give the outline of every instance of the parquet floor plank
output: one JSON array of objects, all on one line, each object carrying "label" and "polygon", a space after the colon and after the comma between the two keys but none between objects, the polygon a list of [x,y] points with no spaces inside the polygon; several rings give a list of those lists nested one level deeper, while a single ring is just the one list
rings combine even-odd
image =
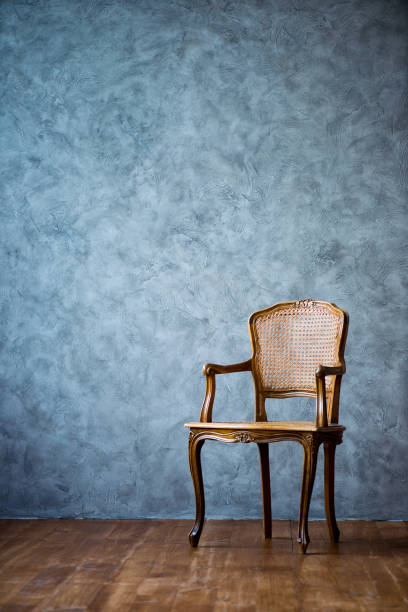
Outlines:
[{"label": "parquet floor plank", "polygon": [[192,521],[150,520],[4,520],[0,520],[0,612],[26,612],[143,611],[198,612],[230,610],[300,612],[376,612],[408,610],[408,523],[351,521],[340,522],[341,535],[339,544],[331,544],[324,521],[310,522],[311,541],[306,556],[298,553],[296,522],[273,521],[273,540],[263,540],[261,521],[207,521],[198,549],[190,549],[187,536]]}]

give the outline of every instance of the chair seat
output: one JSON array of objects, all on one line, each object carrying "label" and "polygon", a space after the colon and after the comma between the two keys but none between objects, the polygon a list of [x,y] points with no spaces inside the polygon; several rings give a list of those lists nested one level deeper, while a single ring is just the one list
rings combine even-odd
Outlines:
[{"label": "chair seat", "polygon": [[224,429],[237,431],[238,430],[260,430],[264,431],[273,430],[300,431],[322,431],[345,430],[344,426],[336,424],[329,425],[326,427],[317,427],[315,422],[287,421],[268,421],[264,422],[188,422],[183,426],[196,429]]}]

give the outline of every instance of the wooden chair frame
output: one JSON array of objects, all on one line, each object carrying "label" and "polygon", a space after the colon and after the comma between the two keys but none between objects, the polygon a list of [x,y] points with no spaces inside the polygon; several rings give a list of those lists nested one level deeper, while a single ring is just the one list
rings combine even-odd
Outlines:
[{"label": "wooden chair frame", "polygon": [[[205,519],[205,502],[201,462],[201,451],[205,440],[215,440],[227,443],[256,443],[259,451],[263,504],[263,530],[265,538],[272,538],[272,523],[269,454],[269,443],[289,440],[301,443],[304,450],[304,462],[299,511],[298,538],[300,552],[305,553],[310,540],[308,532],[308,514],[314,481],[319,447],[323,444],[324,452],[325,509],[330,538],[335,543],[339,538],[339,530],[336,522],[334,498],[335,447],[342,442],[344,427],[338,424],[340,391],[342,376],[345,372],[344,351],[348,328],[348,313],[338,308],[335,304],[307,299],[305,300],[279,303],[269,308],[255,312],[250,316],[248,324],[253,356],[247,361],[230,365],[204,364],[203,373],[206,377],[206,391],[199,422],[189,422],[184,425],[189,428],[189,461],[196,499],[196,521],[189,535],[190,546],[197,547]],[[278,309],[293,308],[306,308],[312,306],[324,307],[342,319],[336,342],[337,365],[320,364],[315,371],[315,390],[296,388],[283,391],[263,389],[257,363],[257,353],[254,324],[258,317]],[[217,375],[245,371],[252,372],[255,394],[255,417],[253,422],[228,423],[212,422],[212,412],[215,395]],[[316,398],[316,422],[268,422],[265,407],[265,399],[269,397],[307,396]],[[335,377],[330,379],[329,389],[326,388],[326,377]]]}]

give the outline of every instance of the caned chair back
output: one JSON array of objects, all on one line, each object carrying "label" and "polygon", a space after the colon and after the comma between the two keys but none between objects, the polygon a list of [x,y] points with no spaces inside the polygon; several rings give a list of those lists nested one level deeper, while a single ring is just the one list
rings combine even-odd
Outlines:
[{"label": "caned chair back", "polygon": [[[344,358],[344,347],[346,338],[348,317],[347,313],[331,303],[311,300],[307,299],[276,304],[269,308],[253,313],[248,321],[253,352],[252,368],[257,391],[266,397],[299,395],[316,396],[316,387],[315,372],[319,365],[332,366],[338,365]],[[329,397],[333,392],[336,376],[331,376],[326,378],[326,392]]]}]

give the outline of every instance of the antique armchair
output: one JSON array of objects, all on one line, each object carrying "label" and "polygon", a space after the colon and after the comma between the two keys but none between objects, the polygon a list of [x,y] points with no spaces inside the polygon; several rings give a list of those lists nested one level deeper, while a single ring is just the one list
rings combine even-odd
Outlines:
[{"label": "antique armchair", "polygon": [[[344,351],[348,326],[348,313],[330,303],[306,299],[299,301],[284,302],[254,313],[250,316],[248,324],[253,356],[247,361],[231,365],[204,364],[203,373],[206,377],[206,391],[199,422],[189,422],[184,425],[189,428],[189,463],[195,491],[196,505],[196,521],[189,535],[190,545],[196,548],[203,528],[205,512],[205,503],[200,453],[205,440],[216,440],[228,443],[256,443],[259,451],[263,505],[263,529],[265,538],[272,538],[269,454],[269,443],[286,440],[296,441],[302,444],[304,451],[304,461],[299,513],[298,536],[300,551],[305,554],[309,542],[308,525],[308,513],[315,475],[319,445],[324,444],[325,510],[331,541],[338,542],[339,534],[335,516],[334,495],[334,469],[336,445],[341,443],[344,427],[338,424],[340,387],[342,376],[345,372]],[[212,422],[212,411],[216,388],[216,375],[243,371],[252,371],[255,395],[255,413],[253,422]],[[265,406],[265,398],[283,398],[294,396],[316,397],[316,422],[280,421],[268,421]]]}]

